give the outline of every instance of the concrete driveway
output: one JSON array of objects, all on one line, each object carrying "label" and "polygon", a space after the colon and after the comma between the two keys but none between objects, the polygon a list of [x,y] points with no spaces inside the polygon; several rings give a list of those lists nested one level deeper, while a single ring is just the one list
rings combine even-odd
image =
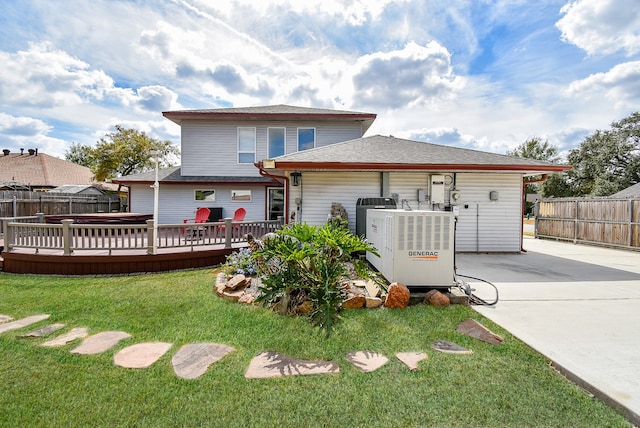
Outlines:
[{"label": "concrete driveway", "polygon": [[[524,247],[527,252],[522,254],[460,254],[456,256],[457,273],[489,280],[499,288],[500,300],[495,307],[473,306],[477,311],[505,329],[551,360],[557,368],[575,382],[609,404],[622,408],[634,425],[640,425],[640,252],[626,251],[560,242],[525,238]],[[475,294],[491,302],[495,293],[491,287],[480,282],[463,278],[476,289]]]}]

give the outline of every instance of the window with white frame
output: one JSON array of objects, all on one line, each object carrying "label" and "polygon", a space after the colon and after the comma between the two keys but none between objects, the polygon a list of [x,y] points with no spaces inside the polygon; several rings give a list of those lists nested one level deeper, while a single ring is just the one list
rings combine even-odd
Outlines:
[{"label": "window with white frame", "polygon": [[268,127],[268,157],[271,158],[277,157],[285,154],[285,128],[276,128]]},{"label": "window with white frame", "polygon": [[298,128],[298,151],[310,149],[315,147],[315,128]]},{"label": "window with white frame", "polygon": [[256,154],[255,156],[256,149],[256,127],[238,127],[238,163],[255,163]]}]

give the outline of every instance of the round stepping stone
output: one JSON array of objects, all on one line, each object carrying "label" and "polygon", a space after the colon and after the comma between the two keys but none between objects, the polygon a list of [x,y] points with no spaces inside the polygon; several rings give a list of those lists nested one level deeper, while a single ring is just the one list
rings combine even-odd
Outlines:
[{"label": "round stepping stone", "polygon": [[402,362],[407,365],[409,369],[413,371],[418,369],[418,363],[423,360],[427,358],[426,353],[420,352],[403,352],[401,353],[396,353],[396,357]]},{"label": "round stepping stone", "polygon": [[339,373],[339,368],[335,362],[299,360],[274,352],[264,352],[253,358],[245,374],[245,378],[249,379],[279,377],[285,376],[318,374]]},{"label": "round stepping stone", "polygon": [[0,314],[0,323],[3,323],[8,322],[13,320],[13,317],[6,315],[4,315]]},{"label": "round stepping stone", "polygon": [[61,329],[66,325],[57,323],[56,324],[52,324],[42,328],[33,331],[19,336],[24,338],[31,337],[41,337],[49,335],[52,333]]},{"label": "round stepping stone", "polygon": [[432,343],[431,348],[441,352],[455,354],[472,354],[473,351],[451,342],[441,340]]},{"label": "round stepping stone", "polygon": [[178,352],[172,357],[172,364],[175,372],[178,377],[186,379],[196,379],[205,373],[210,365],[218,361],[231,352],[236,350],[232,347],[220,344],[210,343],[202,343],[198,344],[189,344],[182,346]]},{"label": "round stepping stone", "polygon": [[114,357],[114,363],[119,366],[127,368],[146,368],[150,366],[154,363],[161,357],[171,348],[172,344],[163,342],[150,342],[148,343],[142,343],[130,346],[119,351]]},{"label": "round stepping stone", "polygon": [[71,351],[71,353],[89,355],[101,353],[107,351],[117,344],[120,340],[131,337],[131,335],[125,332],[119,331],[106,331],[88,337],[77,347]]},{"label": "round stepping stone", "polygon": [[351,352],[346,355],[347,360],[354,364],[360,371],[365,372],[371,372],[376,370],[381,367],[388,362],[388,358],[383,355],[376,352],[368,351],[358,351],[356,352]]},{"label": "round stepping stone", "polygon": [[0,326],[0,333],[2,333],[13,330],[22,328],[43,320],[49,318],[50,315],[46,314],[42,314],[40,315],[35,315],[14,321],[5,323]]},{"label": "round stepping stone", "polygon": [[79,328],[74,328],[67,333],[50,340],[41,344],[41,346],[50,347],[58,347],[63,346],[75,340],[88,336],[88,329],[83,327]]}]

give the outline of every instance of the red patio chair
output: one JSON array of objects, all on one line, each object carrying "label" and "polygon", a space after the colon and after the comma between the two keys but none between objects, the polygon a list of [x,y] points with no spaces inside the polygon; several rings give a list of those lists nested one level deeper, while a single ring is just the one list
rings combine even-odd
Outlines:
[{"label": "red patio chair", "polygon": [[[235,222],[240,222],[244,220],[246,215],[246,209],[245,209],[241,207],[235,210],[234,215],[232,221]],[[218,228],[219,233],[224,233],[225,229],[226,229],[226,225],[222,225],[218,226]],[[239,229],[239,225],[233,225],[233,229],[238,230]]]},{"label": "red patio chair", "polygon": [[[193,224],[207,223],[210,213],[210,209],[206,207],[199,207],[196,212],[196,217],[192,219],[183,219],[183,224],[192,224],[188,222],[193,222]],[[183,228],[183,234],[186,230],[187,236],[194,237],[194,232],[197,232],[197,235],[200,236],[200,232],[205,229],[198,226],[192,227]]]}]

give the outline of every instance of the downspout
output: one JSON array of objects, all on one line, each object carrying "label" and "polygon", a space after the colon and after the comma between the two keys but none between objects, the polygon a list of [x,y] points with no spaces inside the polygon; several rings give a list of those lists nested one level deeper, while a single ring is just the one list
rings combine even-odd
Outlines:
[{"label": "downspout", "polygon": [[282,179],[285,181],[285,208],[284,215],[285,224],[289,223],[289,177],[285,176],[278,176],[267,173],[263,168],[260,163],[258,167],[259,170],[259,174],[264,177],[272,178],[277,180]]},{"label": "downspout", "polygon": [[524,236],[524,213],[526,209],[526,185],[545,181],[547,178],[547,174],[541,174],[541,178],[529,181],[524,181],[523,179],[522,190],[521,216],[521,252],[527,253],[523,246]]}]

